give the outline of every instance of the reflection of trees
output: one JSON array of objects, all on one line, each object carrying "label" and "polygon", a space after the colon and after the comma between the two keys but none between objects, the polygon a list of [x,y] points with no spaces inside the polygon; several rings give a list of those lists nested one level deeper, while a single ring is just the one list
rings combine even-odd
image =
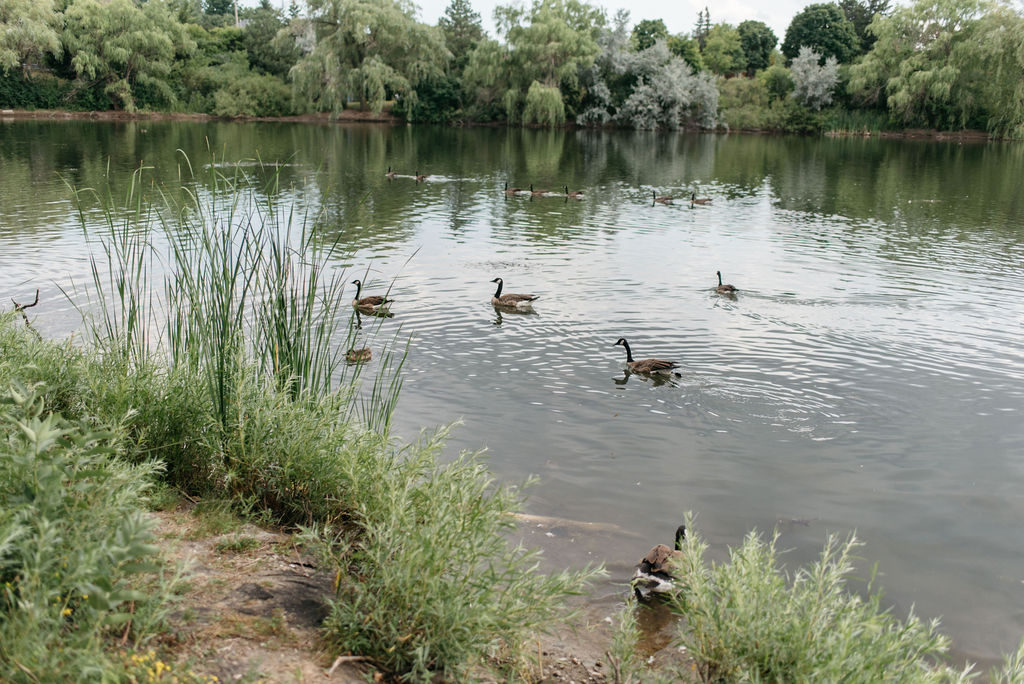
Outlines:
[{"label": "reflection of trees", "polygon": [[[796,212],[847,217],[851,226],[870,221],[886,224],[887,238],[950,235],[950,231],[1003,231],[1005,240],[1021,241],[1017,232],[1024,199],[1017,186],[1024,175],[1024,149],[1018,146],[852,138],[832,139],[667,133],[364,125],[147,121],[114,122],[30,120],[0,124],[0,231],[30,231],[74,222],[70,193],[61,178],[75,187],[108,191],[115,200],[126,197],[134,168],[153,167],[143,178],[147,184],[173,189],[179,178],[191,183],[190,162],[199,183],[209,183],[209,161],[244,162],[243,171],[258,193],[278,193],[278,200],[326,226],[329,235],[347,249],[404,247],[427,217],[441,218],[448,235],[461,235],[482,221],[496,238],[566,243],[636,224],[635,212],[643,209],[651,187],[683,198],[691,187],[714,185],[712,195],[726,199],[768,191],[779,208]],[[578,202],[552,197],[506,197],[501,190],[506,179],[511,186],[582,190],[586,199]],[[383,177],[388,166],[407,176],[419,171],[432,177],[425,183]],[[217,170],[232,178],[236,169],[226,165]],[[98,208],[86,200],[85,211]],[[858,241],[853,228],[847,238]]]},{"label": "reflection of trees", "polygon": [[1024,171],[1024,150],[1016,146],[904,140],[857,139],[803,140],[796,144],[782,144],[773,154],[777,161],[771,175],[771,186],[780,206],[787,209],[845,216],[852,219],[866,219],[926,226],[936,223],[974,229],[1009,228],[1018,224],[1022,201],[1017,180]]}]

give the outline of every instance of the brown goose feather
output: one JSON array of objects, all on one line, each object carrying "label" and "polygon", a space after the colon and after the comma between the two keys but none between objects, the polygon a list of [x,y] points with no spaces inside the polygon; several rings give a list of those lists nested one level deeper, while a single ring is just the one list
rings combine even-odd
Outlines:
[{"label": "brown goose feather", "polygon": [[360,297],[362,282],[357,279],[351,282],[357,286],[357,292],[355,297],[352,302],[354,308],[366,310],[370,310],[379,308],[394,301],[383,296],[374,296]]},{"label": "brown goose feather", "polygon": [[631,349],[625,338],[620,338],[614,345],[624,346],[627,354],[627,368],[632,372],[640,374],[663,373],[668,372],[678,367],[677,363],[672,361],[654,358],[639,360],[634,360],[632,356]]},{"label": "brown goose feather", "polygon": [[502,294],[503,280],[500,278],[496,278],[491,281],[497,283],[497,289],[491,300],[492,305],[505,307],[522,308],[530,306],[532,302],[539,298],[539,295],[510,293]]}]

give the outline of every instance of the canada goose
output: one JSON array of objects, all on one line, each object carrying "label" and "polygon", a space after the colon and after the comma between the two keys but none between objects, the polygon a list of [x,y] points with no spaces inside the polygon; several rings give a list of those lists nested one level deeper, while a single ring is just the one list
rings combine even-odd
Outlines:
[{"label": "canada goose", "polygon": [[722,276],[720,271],[716,271],[718,278],[718,284],[716,288],[716,292],[724,294],[734,294],[737,290],[737,288],[730,284],[723,284],[722,280]]},{"label": "canada goose", "polygon": [[675,535],[674,550],[663,544],[655,545],[637,565],[631,583],[632,588],[638,599],[648,598],[652,594],[662,594],[674,591],[676,577],[672,572],[672,564],[682,558],[682,548],[686,530],[685,525],[680,525],[677,529]]},{"label": "canada goose", "polygon": [[499,277],[490,281],[497,284],[497,289],[491,300],[493,306],[506,307],[521,309],[532,307],[532,302],[540,297],[539,296],[528,294],[521,294],[507,293],[502,295],[503,280]]},{"label": "canada goose", "polygon": [[362,282],[357,278],[351,282],[357,286],[357,291],[352,303],[353,307],[365,312],[374,312],[386,308],[388,304],[394,301],[393,299],[387,299],[382,296],[371,296],[360,298]]},{"label": "canada goose", "polygon": [[504,188],[505,195],[514,195],[523,192],[523,189],[517,187],[509,188],[507,181],[506,180]]},{"label": "canada goose", "polygon": [[673,199],[671,196],[658,196],[656,191],[652,190],[652,195],[654,202],[668,204],[672,203]]},{"label": "canada goose", "polygon": [[371,360],[372,354],[370,347],[365,347],[360,349],[351,349],[346,353],[345,358],[348,363],[357,363]]},{"label": "canada goose", "polygon": [[428,177],[428,175],[424,174],[420,174],[418,170],[417,172],[416,170],[415,179],[417,182],[421,182],[425,181]]},{"label": "canada goose", "polygon": [[534,190],[532,182],[529,187],[529,190],[532,196],[543,196],[548,194],[548,190]]},{"label": "canada goose", "polygon": [[392,167],[390,165],[385,175],[388,179],[392,179],[396,178],[397,174],[396,172],[392,171]]},{"label": "canada goose", "polygon": [[583,199],[583,191],[577,191],[569,192],[568,186],[564,186],[565,190],[565,195],[567,198],[578,199]]},{"label": "canada goose", "polygon": [[711,204],[712,200],[709,198],[697,198],[695,192],[691,192],[691,205],[704,205]]},{"label": "canada goose", "polygon": [[675,362],[666,360],[651,358],[653,359],[634,360],[632,356],[630,347],[625,338],[619,338],[615,345],[624,346],[627,354],[627,367],[631,372],[641,374],[663,373],[668,373],[678,366]]}]

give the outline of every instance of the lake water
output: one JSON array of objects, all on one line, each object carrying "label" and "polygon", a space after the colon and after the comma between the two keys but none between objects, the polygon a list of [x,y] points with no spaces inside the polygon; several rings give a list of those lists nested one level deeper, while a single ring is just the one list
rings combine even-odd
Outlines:
[{"label": "lake water", "polygon": [[[107,187],[123,197],[133,169],[145,165],[147,182],[174,183],[188,160],[199,166],[215,151],[246,166],[258,180],[280,173],[279,201],[319,209],[348,252],[336,265],[365,280],[371,294],[392,288],[395,317],[363,329],[371,347],[412,336],[395,431],[412,439],[420,428],[461,419],[450,449],[488,449],[491,468],[505,482],[538,475],[526,508],[530,514],[597,523],[593,527],[566,525],[544,535],[552,567],[603,561],[611,572],[592,600],[613,605],[634,564],[654,541],[667,542],[688,509],[719,559],[751,529],[780,529],[789,567],[814,559],[828,534],[858,531],[866,568],[877,562],[879,583],[898,615],[940,616],[960,655],[985,661],[1013,648],[1024,633],[1024,146],[1010,144],[412,127],[151,122],[131,123],[2,121],[0,125],[0,295],[28,301],[40,287],[37,327],[61,335],[76,326],[76,315],[57,287],[88,283],[88,250],[98,250],[99,214],[86,211],[84,232],[71,200],[71,187]],[[620,337],[627,337],[636,356],[677,360],[682,376],[661,384],[625,373]],[[488,303],[499,275],[507,291],[539,294],[533,314],[498,312]],[[505,184],[584,191],[585,200],[505,195]],[[708,206],[654,203],[651,191],[681,198],[693,191],[714,201]],[[740,290],[734,299],[716,294],[716,270]],[[384,176],[389,165],[405,176],[429,174],[425,182]]]}]

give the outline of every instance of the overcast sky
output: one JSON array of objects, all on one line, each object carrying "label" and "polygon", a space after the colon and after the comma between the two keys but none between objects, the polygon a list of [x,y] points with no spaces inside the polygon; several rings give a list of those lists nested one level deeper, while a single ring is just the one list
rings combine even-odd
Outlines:
[{"label": "overcast sky", "polygon": [[[590,4],[606,9],[610,19],[619,8],[628,8],[633,25],[643,19],[663,19],[670,33],[690,33],[695,25],[698,13],[708,6],[712,24],[726,22],[735,26],[747,19],[763,21],[774,31],[780,43],[784,39],[785,31],[793,17],[806,6],[824,0],[775,0],[771,2],[759,2],[747,0],[671,0],[667,2],[656,0],[589,0]],[[425,23],[436,24],[451,0],[415,0],[420,8],[420,17]],[[470,0],[474,10],[480,14],[485,29],[494,37],[493,9],[498,5],[511,3],[503,0]]]}]

